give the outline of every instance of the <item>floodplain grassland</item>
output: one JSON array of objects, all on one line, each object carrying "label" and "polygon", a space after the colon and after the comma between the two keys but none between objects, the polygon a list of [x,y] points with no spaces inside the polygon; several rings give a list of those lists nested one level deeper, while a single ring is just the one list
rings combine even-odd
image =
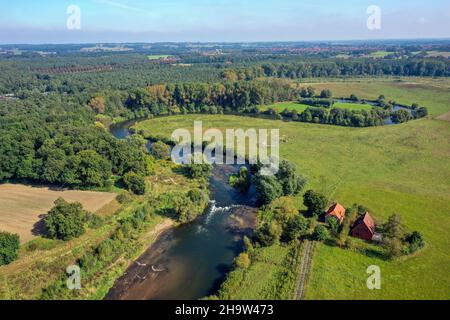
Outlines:
[{"label": "floodplain grassland", "polygon": [[[306,292],[306,299],[447,299],[450,295],[450,280],[448,268],[450,261],[449,245],[450,241],[450,126],[448,122],[436,120],[435,117],[450,111],[450,79],[405,78],[401,79],[356,79],[343,82],[335,81],[310,84],[318,90],[324,88],[331,89],[335,96],[348,96],[355,93],[360,99],[375,99],[382,94],[388,99],[404,104],[418,103],[429,108],[430,117],[398,125],[363,128],[354,128],[280,121],[225,115],[188,115],[159,118],[142,122],[136,126],[147,134],[169,135],[177,128],[192,128],[194,120],[203,120],[203,128],[243,128],[278,128],[283,139],[280,148],[280,156],[296,164],[298,171],[308,176],[309,182],[307,187],[325,193],[331,201],[338,201],[347,206],[357,203],[365,205],[380,224],[394,213],[400,214],[409,230],[419,230],[424,236],[428,246],[414,256],[388,262],[372,251],[362,253],[321,244],[316,247],[311,275]],[[267,296],[263,289],[258,296],[255,290],[245,288],[265,288],[273,280],[256,276],[260,269],[256,266],[250,268],[242,283],[243,291],[226,297],[251,297],[257,299]],[[369,291],[366,286],[366,268],[371,265],[379,265],[382,271],[382,290]],[[283,260],[274,256],[274,268]],[[266,271],[269,275],[273,271],[268,264]]]}]

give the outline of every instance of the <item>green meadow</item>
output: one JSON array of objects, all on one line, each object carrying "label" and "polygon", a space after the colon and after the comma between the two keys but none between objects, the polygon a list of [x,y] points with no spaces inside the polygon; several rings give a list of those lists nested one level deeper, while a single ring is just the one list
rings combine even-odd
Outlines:
[{"label": "green meadow", "polygon": [[267,110],[271,108],[281,112],[287,109],[290,111],[295,110],[299,113],[303,112],[305,110],[310,106],[303,104],[302,104],[295,102],[281,102],[283,103],[278,103],[270,105],[265,106],[260,106],[260,110],[263,111]]},{"label": "green meadow", "polygon": [[335,108],[346,109],[351,111],[353,110],[360,111],[358,110],[363,110],[370,111],[372,108],[372,106],[368,104],[353,103],[349,103],[337,102],[338,103],[334,103],[333,106]]},{"label": "green meadow", "polygon": [[150,55],[146,57],[150,60],[154,60],[163,59],[171,57],[170,55]]},{"label": "green meadow", "polygon": [[[297,165],[297,170],[310,178],[308,187],[325,193],[331,201],[338,201],[348,207],[357,202],[368,207],[376,220],[382,222],[394,213],[400,214],[408,229],[422,231],[428,245],[415,256],[388,262],[376,256],[320,244],[316,248],[313,260],[313,266],[306,293],[307,299],[445,299],[450,298],[450,226],[450,123],[433,119],[439,115],[450,111],[450,80],[408,79],[361,80],[310,84],[317,89],[330,88],[336,96],[348,96],[354,94],[363,99],[374,99],[383,93],[387,99],[406,104],[418,103],[428,107],[431,115],[427,118],[399,125],[364,128],[354,128],[280,121],[225,115],[182,115],[143,121],[135,127],[149,135],[170,135],[175,128],[192,128],[194,120],[203,120],[203,128],[278,128],[283,138],[280,149],[281,157],[289,160]],[[267,288],[275,280],[269,276],[258,276],[261,272],[260,262],[255,262],[242,280],[244,291],[228,298],[262,298],[267,295],[265,290],[261,289],[258,296],[252,288]],[[366,288],[366,268],[372,265],[380,265],[382,274],[382,290],[371,291]],[[268,275],[276,273],[270,265],[278,266],[281,261],[272,261],[265,266]]]},{"label": "green meadow", "polygon": [[[295,102],[281,102],[283,103],[278,103],[270,105],[264,106],[260,106],[260,111],[265,111],[269,109],[274,109],[280,112],[284,111],[286,108],[290,111],[296,110],[299,114],[311,106]],[[366,110],[368,111],[372,109],[372,106],[368,104],[350,103],[337,102],[333,104],[333,107],[338,108],[350,110]]]}]

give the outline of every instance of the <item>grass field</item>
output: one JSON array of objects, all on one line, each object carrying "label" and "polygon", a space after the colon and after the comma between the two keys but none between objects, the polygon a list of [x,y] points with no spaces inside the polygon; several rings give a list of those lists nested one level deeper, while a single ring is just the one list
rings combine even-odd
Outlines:
[{"label": "grass field", "polygon": [[284,246],[276,245],[271,247],[255,249],[251,254],[252,263],[249,270],[237,269],[230,273],[219,294],[219,299],[256,300],[290,300],[296,283],[296,264],[300,249],[293,246]]},{"label": "grass field", "polygon": [[350,110],[350,111],[355,110],[359,111],[360,110],[364,110],[369,111],[374,107],[368,104],[352,103],[348,103],[338,102],[334,104],[333,107],[338,108]]},{"label": "grass field", "polygon": [[55,200],[61,197],[70,202],[79,202],[83,204],[84,209],[90,212],[97,212],[112,202],[117,197],[115,193],[83,191],[67,190],[54,190],[47,187],[38,187],[16,184],[2,184],[0,187],[0,230],[18,234],[20,235],[21,242],[26,242],[32,239],[42,231],[36,225],[42,218],[53,206]]},{"label": "grass field", "polygon": [[[447,299],[450,295],[450,276],[448,267],[450,263],[450,160],[450,126],[448,122],[431,119],[450,110],[450,80],[417,79],[397,80],[360,80],[311,84],[317,89],[330,88],[336,96],[348,96],[353,93],[363,99],[375,99],[381,94],[400,103],[409,104],[416,102],[429,108],[431,115],[428,119],[422,119],[400,125],[365,128],[353,128],[277,121],[233,116],[186,115],[155,119],[137,125],[148,134],[170,135],[173,130],[180,127],[191,128],[195,119],[203,121],[203,127],[230,128],[279,128],[281,136],[288,137],[281,145],[281,156],[295,163],[299,171],[309,176],[309,187],[327,194],[331,201],[338,200],[347,206],[357,203],[366,205],[377,220],[382,221],[395,212],[400,214],[408,228],[422,232],[428,244],[426,248],[416,256],[404,260],[386,261],[379,258],[324,245],[318,245],[314,257],[312,273],[307,292],[307,299]],[[366,288],[367,266],[380,265],[382,272],[382,290],[371,291]],[[256,268],[255,275],[249,275],[256,287],[264,287],[263,283],[257,283]]]},{"label": "grass field", "polygon": [[331,89],[334,96],[343,97],[347,97],[352,93],[357,95],[360,99],[375,100],[382,94],[385,95],[387,100],[395,100],[395,102],[406,105],[410,105],[413,103],[417,103],[428,108],[432,116],[437,116],[450,110],[450,79],[444,78],[433,79],[431,78],[412,78],[401,78],[395,79],[391,78],[373,79],[353,79],[341,80],[337,79],[324,82],[315,82],[313,81],[300,84],[304,86],[312,85],[318,91],[325,89]]},{"label": "grass field", "polygon": [[170,55],[150,55],[146,57],[150,60],[154,60],[163,59],[171,57]]},{"label": "grass field", "polygon": [[383,58],[388,55],[392,53],[393,52],[383,51],[375,51],[377,52],[373,52],[368,56],[375,58]]},{"label": "grass field", "polygon": [[290,110],[288,111],[297,110],[299,113],[302,112],[307,108],[311,106],[294,102],[281,102],[283,103],[278,103],[270,105],[265,106],[267,105],[260,106],[260,110],[263,111],[267,110],[270,108],[272,108],[280,112],[284,111],[286,109]]},{"label": "grass field", "polygon": [[[295,110],[300,113],[307,109],[307,108],[311,106],[294,102],[281,102],[283,103],[278,103],[270,105],[264,106],[260,106],[260,111],[265,111],[272,108],[280,112],[284,111],[286,108],[290,111]],[[373,107],[367,104],[349,103],[336,102],[333,107],[344,109],[353,110],[365,110],[369,111]]]}]

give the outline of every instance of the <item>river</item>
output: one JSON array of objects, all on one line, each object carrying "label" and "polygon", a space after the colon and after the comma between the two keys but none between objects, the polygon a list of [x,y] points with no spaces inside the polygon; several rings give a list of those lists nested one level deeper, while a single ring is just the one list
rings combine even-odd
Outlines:
[{"label": "river", "polygon": [[[204,215],[190,223],[173,228],[163,233],[127,270],[123,276],[119,278],[106,296],[107,300],[195,300],[216,293],[227,273],[231,270],[234,258],[243,250],[243,235],[250,235],[256,224],[256,213],[254,189],[250,190],[248,194],[240,194],[228,185],[228,179],[229,175],[238,171],[240,167],[231,165],[214,166],[209,186],[211,197],[210,204]],[[111,134],[120,139],[124,139],[130,134],[128,129],[133,123],[129,122],[111,128]]]}]

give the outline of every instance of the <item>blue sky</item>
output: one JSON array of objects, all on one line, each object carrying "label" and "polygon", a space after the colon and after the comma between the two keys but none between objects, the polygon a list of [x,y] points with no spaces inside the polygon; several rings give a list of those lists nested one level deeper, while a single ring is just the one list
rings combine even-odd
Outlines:
[{"label": "blue sky", "polygon": [[[450,38],[450,0],[340,0],[159,0],[0,0],[0,43],[59,43],[82,42],[146,42],[169,41],[271,41],[373,39],[391,38]],[[366,23],[368,16],[366,10],[369,5],[378,5],[382,11],[381,30],[368,30]],[[73,4],[81,9],[81,30],[75,31],[66,29],[67,7]]]}]

